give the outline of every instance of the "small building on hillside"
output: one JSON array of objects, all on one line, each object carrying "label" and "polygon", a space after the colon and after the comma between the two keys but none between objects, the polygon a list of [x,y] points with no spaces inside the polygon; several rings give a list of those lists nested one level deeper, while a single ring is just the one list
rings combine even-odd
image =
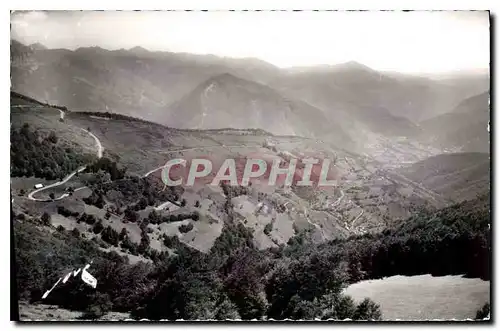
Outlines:
[{"label": "small building on hillside", "polygon": [[35,190],[36,189],[39,189],[43,187],[43,184],[38,184],[34,185]]}]

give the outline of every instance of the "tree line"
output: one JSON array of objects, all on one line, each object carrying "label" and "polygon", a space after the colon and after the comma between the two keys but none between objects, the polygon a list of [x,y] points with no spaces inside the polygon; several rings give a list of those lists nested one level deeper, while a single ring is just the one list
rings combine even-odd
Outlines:
[{"label": "tree line", "polygon": [[62,179],[67,175],[93,159],[92,156],[74,152],[71,148],[65,147],[59,142],[59,139],[53,131],[47,135],[43,135],[38,131],[30,129],[29,124],[25,123],[21,128],[17,129],[11,128],[11,146],[10,150],[11,162],[11,177],[29,177],[33,176],[50,180]]}]

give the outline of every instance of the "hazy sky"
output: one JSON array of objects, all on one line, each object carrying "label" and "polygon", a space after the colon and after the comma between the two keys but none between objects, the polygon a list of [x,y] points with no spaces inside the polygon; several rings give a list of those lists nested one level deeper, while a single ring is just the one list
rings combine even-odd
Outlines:
[{"label": "hazy sky", "polygon": [[73,49],[84,46],[99,46],[109,49],[130,48],[138,45],[151,50],[211,54],[232,57],[256,57],[281,67],[335,64],[353,60],[379,70],[390,70],[404,72],[441,72],[465,69],[487,68],[489,64],[489,18],[486,12],[228,12],[87,12],[16,12],[11,15],[12,37],[26,44],[39,42],[50,48],[64,48]]}]

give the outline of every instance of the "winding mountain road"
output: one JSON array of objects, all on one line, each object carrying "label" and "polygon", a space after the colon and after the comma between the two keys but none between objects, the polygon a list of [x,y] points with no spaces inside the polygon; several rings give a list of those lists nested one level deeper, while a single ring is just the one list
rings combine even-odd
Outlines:
[{"label": "winding mountain road", "polygon": [[[28,194],[27,198],[34,201],[40,201],[44,202],[51,201],[56,201],[61,200],[69,196],[68,192],[61,195],[61,196],[54,199],[45,199],[35,198],[34,195],[45,190],[62,185],[69,181],[73,176],[85,170],[87,166],[83,166],[71,173],[67,176],[61,181],[57,182],[35,190]],[[85,129],[80,128],[94,138],[97,148],[97,158],[101,158],[103,154],[103,148],[99,138],[89,131]],[[83,186],[74,190],[75,191],[81,190],[87,186]],[[64,111],[60,110],[61,114],[61,118],[64,118]]]},{"label": "winding mountain road", "polygon": [[[83,166],[70,174],[65,178],[63,180],[49,185],[31,192],[28,196],[29,199],[35,201],[55,201],[60,200],[69,196],[70,194],[66,193],[57,198],[53,199],[43,199],[35,198],[34,195],[45,190],[65,184],[69,180],[75,175],[80,172],[86,169],[86,166]],[[253,147],[259,147],[260,145],[251,146],[243,145],[226,146],[224,145],[213,145],[215,146],[195,147],[165,151],[161,153],[170,153],[187,151],[199,149],[214,148],[212,147],[223,148]],[[91,132],[85,129],[79,128],[84,131],[94,138],[97,148],[97,158],[102,158],[104,149],[98,137]],[[142,177],[143,178],[147,177],[153,173],[165,167],[165,165],[156,168],[145,173]],[[61,112],[61,118],[64,118],[64,112],[60,110]],[[75,189],[75,191],[85,188],[86,186]]]},{"label": "winding mountain road", "polygon": [[[67,193],[64,194],[57,198],[53,199],[45,199],[35,198],[34,195],[45,190],[65,184],[68,181],[75,175],[80,172],[86,169],[86,166],[83,166],[78,169],[67,176],[61,181],[54,183],[33,191],[26,197],[31,200],[36,201],[40,201],[44,202],[49,201],[55,201],[60,200],[70,195]],[[80,188],[74,190],[78,190],[82,189],[85,187]]]},{"label": "winding mountain road", "polygon": [[86,132],[92,137],[94,138],[98,150],[97,151],[97,156],[99,159],[102,158],[104,148],[103,148],[101,143],[98,137],[96,136],[91,132],[85,129],[82,128],[80,129]]}]

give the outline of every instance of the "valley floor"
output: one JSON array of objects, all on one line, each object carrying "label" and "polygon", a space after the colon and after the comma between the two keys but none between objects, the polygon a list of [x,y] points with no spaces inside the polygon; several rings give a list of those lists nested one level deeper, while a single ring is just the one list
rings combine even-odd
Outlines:
[{"label": "valley floor", "polygon": [[490,300],[490,282],[479,279],[464,278],[460,276],[450,276],[434,277],[430,275],[420,275],[418,276],[395,276],[377,280],[367,280],[349,286],[345,292],[357,302],[367,297],[380,304],[384,320],[454,320],[474,319],[477,311]]}]

